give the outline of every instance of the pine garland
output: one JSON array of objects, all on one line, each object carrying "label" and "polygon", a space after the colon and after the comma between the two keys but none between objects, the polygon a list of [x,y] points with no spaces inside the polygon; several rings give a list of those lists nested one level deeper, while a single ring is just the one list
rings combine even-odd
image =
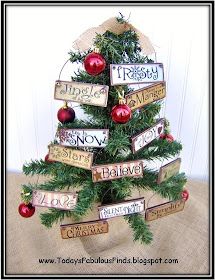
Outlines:
[{"label": "pine garland", "polygon": [[128,215],[124,217],[127,221],[129,225],[133,230],[134,241],[139,241],[144,244],[150,244],[153,238],[153,236],[149,228],[149,225],[148,225],[140,214],[131,214],[133,215]]}]

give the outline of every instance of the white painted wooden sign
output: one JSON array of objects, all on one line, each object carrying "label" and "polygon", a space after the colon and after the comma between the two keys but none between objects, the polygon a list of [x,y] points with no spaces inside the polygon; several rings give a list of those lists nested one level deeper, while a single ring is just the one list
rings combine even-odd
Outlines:
[{"label": "white painted wooden sign", "polygon": [[145,211],[145,201],[143,197],[138,199],[129,200],[119,203],[109,205],[105,205],[98,207],[100,220],[101,219],[106,219],[115,217],[120,216],[128,215],[130,214],[139,213]]},{"label": "white painted wooden sign", "polygon": [[35,190],[33,191],[33,195],[32,204],[35,206],[46,207],[51,208],[55,208],[65,210],[71,210],[75,208],[77,202],[78,194],[74,192],[63,192],[47,191],[39,190]]},{"label": "white painted wooden sign", "polygon": [[105,85],[92,84],[86,83],[75,82],[59,80],[55,82],[55,90],[54,95],[55,99],[77,102],[83,104],[105,107],[107,106],[108,94],[109,87]]},{"label": "white painted wooden sign", "polygon": [[134,137],[132,137],[132,150],[134,154],[136,152],[143,148],[150,143],[155,139],[161,134],[164,132],[164,119],[160,119],[154,126],[142,132],[136,136]]},{"label": "white painted wooden sign", "polygon": [[111,64],[110,67],[110,71],[111,85],[119,85],[130,84],[151,83],[162,82],[164,81],[164,77],[163,64],[161,63],[147,63],[145,64]]},{"label": "white painted wooden sign", "polygon": [[106,146],[108,142],[109,130],[107,129],[59,129],[59,133],[60,143],[62,145],[68,146],[83,147],[96,147],[101,148]]}]

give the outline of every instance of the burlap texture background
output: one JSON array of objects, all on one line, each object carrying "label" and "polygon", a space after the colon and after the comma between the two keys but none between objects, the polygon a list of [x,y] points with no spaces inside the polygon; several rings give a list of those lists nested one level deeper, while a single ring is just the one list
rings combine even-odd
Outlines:
[{"label": "burlap texture background", "polygon": [[[18,214],[17,209],[20,202],[20,185],[24,183],[37,181],[37,177],[27,177],[21,174],[9,173],[7,176],[7,198],[6,202],[7,216],[7,230],[6,241],[7,247],[6,274],[108,274],[209,274],[209,256],[208,225],[209,221],[208,200],[208,184],[195,181],[189,181],[186,186],[190,193],[190,198],[186,204],[184,211],[150,222],[150,226],[154,235],[154,239],[151,245],[141,245],[139,242],[133,243],[132,238],[132,232],[125,221],[122,217],[109,219],[109,233],[94,236],[64,240],[61,237],[58,223],[48,230],[40,223],[38,214],[46,209],[42,208],[37,208],[34,216],[28,219],[24,219]],[[48,264],[39,264],[38,258],[56,258],[58,257],[65,258],[95,258],[99,257],[104,258],[148,258],[178,258],[178,263],[146,265],[141,263],[99,264],[68,264],[64,263]],[[98,219],[96,209],[83,220],[91,220]],[[163,202],[157,197],[153,197],[148,204],[150,206]],[[152,194],[143,192],[140,194],[146,197],[146,205],[149,198]],[[139,197],[138,191],[132,196]],[[41,176],[39,182],[44,181]]]},{"label": "burlap texture background", "polygon": [[155,53],[154,47],[153,46],[148,37],[146,36],[132,25],[133,24],[126,23],[122,24],[118,23],[115,17],[111,18],[110,18],[97,27],[93,27],[88,29],[76,39],[73,43],[73,48],[82,52],[86,51],[93,46],[94,40],[96,36],[96,34],[103,34],[108,30],[114,33],[119,34],[120,34],[126,31],[131,30],[135,31],[138,37],[140,45],[142,50],[145,55],[149,55]]}]

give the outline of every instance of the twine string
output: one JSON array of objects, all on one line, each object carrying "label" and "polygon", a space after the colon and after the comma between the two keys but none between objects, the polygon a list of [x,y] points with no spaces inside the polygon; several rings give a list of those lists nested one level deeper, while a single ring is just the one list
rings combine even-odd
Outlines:
[{"label": "twine string", "polygon": [[60,80],[61,76],[61,74],[66,65],[70,60],[69,58],[63,65],[59,73],[58,80]]}]

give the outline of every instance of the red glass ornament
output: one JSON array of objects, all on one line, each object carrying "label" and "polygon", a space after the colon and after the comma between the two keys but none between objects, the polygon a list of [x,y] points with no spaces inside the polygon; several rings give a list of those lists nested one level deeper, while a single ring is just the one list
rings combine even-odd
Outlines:
[{"label": "red glass ornament", "polygon": [[60,108],[57,114],[58,120],[62,123],[66,123],[73,122],[75,118],[75,111],[70,107],[64,107]]},{"label": "red glass ornament", "polygon": [[113,107],[111,113],[112,120],[116,123],[123,124],[127,122],[131,119],[132,113],[130,107],[125,104],[118,104]]},{"label": "red glass ornament", "polygon": [[161,134],[160,137],[162,139],[166,139],[169,143],[170,141],[170,143],[174,141],[174,139],[172,135],[170,134]]},{"label": "red glass ornament", "polygon": [[186,200],[184,201],[188,200],[189,196],[189,194],[188,190],[184,189],[182,193],[181,194],[182,199]]},{"label": "red glass ornament", "polygon": [[18,210],[20,215],[25,218],[29,218],[29,217],[33,216],[33,215],[35,211],[35,207],[30,203],[29,204],[21,203],[19,206]]},{"label": "red glass ornament", "polygon": [[85,57],[84,63],[84,67],[87,73],[91,75],[95,76],[99,74],[104,70],[106,66],[106,62],[104,58],[101,54],[94,52],[93,52],[89,54]]},{"label": "red glass ornament", "polygon": [[45,157],[45,162],[50,163],[54,163],[55,161],[49,159],[49,155],[48,153]]}]

